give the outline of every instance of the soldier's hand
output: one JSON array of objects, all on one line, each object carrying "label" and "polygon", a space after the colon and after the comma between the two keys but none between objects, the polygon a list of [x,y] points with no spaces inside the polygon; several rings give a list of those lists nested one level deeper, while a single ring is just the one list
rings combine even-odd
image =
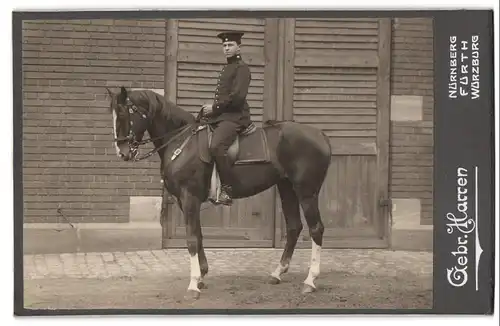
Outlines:
[{"label": "soldier's hand", "polygon": [[204,104],[202,108],[203,115],[204,115],[208,114],[212,112],[212,105],[210,104]]}]

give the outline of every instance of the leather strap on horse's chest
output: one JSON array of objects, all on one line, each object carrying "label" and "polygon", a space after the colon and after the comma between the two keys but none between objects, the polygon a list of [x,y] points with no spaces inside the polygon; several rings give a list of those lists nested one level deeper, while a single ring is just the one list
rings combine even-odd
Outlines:
[{"label": "leather strap on horse's chest", "polygon": [[175,160],[175,158],[179,156],[186,145],[193,135],[195,133],[191,133],[183,142],[174,152],[171,158],[171,161]]}]

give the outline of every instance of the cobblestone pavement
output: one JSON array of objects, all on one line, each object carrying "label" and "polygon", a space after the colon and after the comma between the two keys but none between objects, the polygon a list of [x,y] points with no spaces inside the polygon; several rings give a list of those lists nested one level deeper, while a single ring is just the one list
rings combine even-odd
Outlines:
[{"label": "cobblestone pavement", "polygon": [[[159,273],[171,276],[178,276],[189,275],[189,257],[186,249],[119,252],[77,253],[62,254],[30,255],[24,255],[24,279],[60,278],[104,278],[130,276],[139,276],[143,274]],[[432,274],[432,253],[426,252],[414,252],[379,250],[357,250],[347,249],[341,250],[323,249],[321,253],[321,271],[331,270],[362,274],[395,276],[407,273],[423,276]],[[248,274],[269,274],[277,265],[282,253],[282,249],[218,249],[206,250],[209,267],[209,275]],[[310,258],[311,249],[296,249],[289,271],[300,271],[306,274]]]}]

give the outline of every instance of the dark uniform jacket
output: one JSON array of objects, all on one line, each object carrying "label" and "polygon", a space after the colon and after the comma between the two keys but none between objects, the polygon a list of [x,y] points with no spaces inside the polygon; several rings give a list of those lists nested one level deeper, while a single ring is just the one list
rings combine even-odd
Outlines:
[{"label": "dark uniform jacket", "polygon": [[251,122],[249,108],[246,98],[251,80],[251,74],[248,65],[241,59],[240,54],[227,59],[227,63],[223,68],[219,75],[214,101],[212,107],[212,112],[208,115],[209,123],[213,123],[221,121],[233,121],[244,127],[248,126]]}]

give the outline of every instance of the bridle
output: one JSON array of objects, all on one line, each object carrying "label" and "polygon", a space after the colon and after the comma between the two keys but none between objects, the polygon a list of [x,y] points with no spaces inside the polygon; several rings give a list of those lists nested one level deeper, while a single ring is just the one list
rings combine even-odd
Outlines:
[{"label": "bridle", "polygon": [[147,119],[147,113],[143,112],[127,97],[124,105],[127,110],[129,115],[128,120],[129,125],[128,131],[129,129],[128,135],[122,138],[115,138],[114,141],[116,142],[127,141],[132,155],[132,159],[136,159],[135,158],[138,152],[138,148],[142,143],[146,143],[150,141],[145,142],[141,141],[140,142],[136,140],[136,136],[133,130],[133,122],[131,116],[135,114],[140,114],[142,119]]},{"label": "bridle", "polygon": [[[178,137],[173,137],[159,147],[156,147],[152,150],[147,153],[137,157],[138,151],[139,146],[162,139],[170,135],[183,134],[184,130],[191,127],[189,124],[173,130],[159,137],[151,138],[145,140],[137,141],[136,136],[133,130],[133,122],[131,116],[135,114],[139,114],[142,119],[150,120],[150,118],[147,111],[141,108],[136,105],[127,97],[123,106],[127,109],[129,116],[129,130],[128,135],[122,138],[115,138],[114,140],[115,142],[122,141],[127,141],[132,155],[131,158],[132,161],[139,161],[147,158],[153,155],[163,148],[169,145],[169,144]],[[149,120],[148,123],[152,123]]]}]

